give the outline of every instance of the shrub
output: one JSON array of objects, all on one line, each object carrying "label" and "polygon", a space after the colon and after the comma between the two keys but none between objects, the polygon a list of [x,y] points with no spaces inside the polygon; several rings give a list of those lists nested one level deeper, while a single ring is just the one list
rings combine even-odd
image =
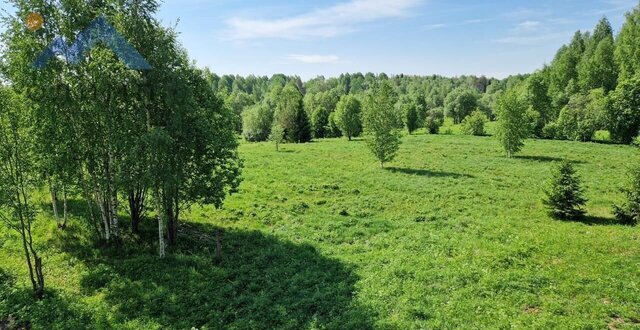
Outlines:
[{"label": "shrub", "polygon": [[629,178],[627,184],[622,190],[626,197],[626,201],[624,205],[620,206],[614,205],[614,213],[617,219],[621,224],[630,225],[637,225],[640,221],[640,166],[637,165],[629,171]]},{"label": "shrub", "polygon": [[545,205],[549,208],[550,213],[554,218],[565,219],[577,219],[582,218],[585,214],[583,207],[587,201],[583,196],[583,190],[581,186],[580,180],[570,162],[564,161],[555,170],[551,180],[549,186],[545,192],[547,197],[544,201]]},{"label": "shrub", "polygon": [[268,139],[273,119],[273,111],[267,104],[260,104],[247,108],[242,115],[243,123],[242,127],[243,135],[246,141],[253,142],[265,141]]},{"label": "shrub", "polygon": [[470,135],[481,136],[485,135],[485,125],[488,120],[487,116],[483,112],[476,110],[469,116],[463,120],[463,125],[462,129],[465,134]]},{"label": "shrub", "polygon": [[577,94],[571,97],[569,103],[562,109],[557,123],[558,127],[556,137],[570,140],[587,142],[592,140],[596,132],[601,126],[605,111],[605,98],[603,89],[596,89],[587,94]]},{"label": "shrub", "polygon": [[544,139],[548,139],[553,140],[551,139],[556,139],[558,134],[557,131],[558,131],[558,127],[557,123],[553,122],[552,122],[545,125],[542,131],[542,136]]},{"label": "shrub", "polygon": [[438,134],[442,125],[444,124],[444,114],[442,108],[437,108],[430,111],[429,112],[425,120],[425,126],[429,134]]}]

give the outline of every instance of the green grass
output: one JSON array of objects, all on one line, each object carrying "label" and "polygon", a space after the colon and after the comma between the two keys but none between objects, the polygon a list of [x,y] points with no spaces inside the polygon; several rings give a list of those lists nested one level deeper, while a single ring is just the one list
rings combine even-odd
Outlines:
[{"label": "green grass", "polygon": [[[43,251],[49,297],[43,302],[31,305],[17,238],[3,229],[0,234],[0,316],[12,314],[38,328],[98,328],[301,329],[416,329],[485,328],[640,329],[640,229],[615,224],[610,207],[622,198],[618,190],[624,178],[625,167],[640,160],[639,151],[627,146],[555,141],[529,141],[520,156],[507,160],[493,138],[455,135],[417,135],[405,137],[398,158],[384,169],[370,156],[363,141],[323,140],[305,145],[285,145],[278,154],[272,144],[243,144],[240,151],[247,164],[240,193],[229,198],[223,210],[202,206],[185,215],[179,245],[165,261],[155,258],[154,223],[146,223],[142,237],[127,236],[121,248],[106,248],[93,245],[82,222],[83,210],[81,202],[73,203],[74,218],[68,232],[60,233],[47,213],[39,218],[37,238]],[[574,162],[587,191],[589,217],[582,222],[552,221],[541,202],[544,181],[549,177],[553,163],[565,157]],[[215,229],[222,229],[222,261],[215,260]]]}]

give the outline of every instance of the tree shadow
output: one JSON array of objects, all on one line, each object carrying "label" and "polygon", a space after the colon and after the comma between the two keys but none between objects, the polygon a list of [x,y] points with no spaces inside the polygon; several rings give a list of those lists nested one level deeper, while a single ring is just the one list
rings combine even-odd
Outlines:
[{"label": "tree shadow", "polygon": [[574,164],[583,164],[586,162],[579,160],[575,160],[565,159],[557,157],[545,156],[535,156],[521,155],[517,155],[513,158],[517,159],[533,161],[540,162],[561,162],[567,160],[571,163]]},{"label": "tree shadow", "polygon": [[54,325],[60,329],[86,329],[87,325],[93,323],[92,313],[82,304],[73,302],[57,290],[50,288],[45,288],[45,294],[42,300],[36,303],[31,287],[17,287],[16,278],[0,268],[0,329],[47,329]]},{"label": "tree shadow", "polygon": [[[63,249],[84,259],[90,270],[81,280],[81,291],[88,295],[101,294],[111,306],[114,328],[126,322],[135,322],[138,327],[187,329],[191,328],[278,329],[322,328],[365,329],[372,328],[372,314],[355,301],[355,284],[358,278],[349,267],[336,260],[323,256],[312,246],[291,243],[257,232],[218,228],[207,224],[183,223],[180,228],[178,244],[163,261],[156,256],[156,245],[111,249],[97,249],[93,253],[79,243],[67,239],[60,243],[68,245]],[[156,236],[151,223],[147,223],[142,234],[145,242],[152,242]],[[216,237],[221,231],[221,255],[218,259]]]},{"label": "tree shadow", "polygon": [[617,219],[604,217],[587,215],[580,219],[576,219],[564,220],[567,221],[581,223],[590,226],[618,226],[622,225],[616,220]]},{"label": "tree shadow", "polygon": [[473,176],[468,174],[464,174],[448,172],[444,172],[434,171],[423,169],[400,168],[396,167],[389,167],[384,170],[394,173],[399,173],[403,174],[420,176],[433,177],[442,177],[465,178],[476,178]]}]

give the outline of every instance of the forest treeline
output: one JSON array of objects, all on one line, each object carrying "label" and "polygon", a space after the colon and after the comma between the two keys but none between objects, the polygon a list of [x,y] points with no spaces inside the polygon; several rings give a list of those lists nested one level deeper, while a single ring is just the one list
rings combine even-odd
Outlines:
[{"label": "forest treeline", "polygon": [[[626,15],[626,21],[616,36],[607,18],[602,18],[592,31],[576,32],[570,43],[561,47],[551,62],[532,74],[512,76],[501,80],[487,77],[465,76],[458,77],[393,75],[366,73],[343,74],[333,78],[318,77],[305,82],[295,76],[275,75],[271,77],[218,75],[207,70],[206,75],[209,83],[236,115],[236,129],[249,141],[263,141],[268,139],[274,123],[281,125],[289,142],[305,142],[311,139],[352,135],[343,129],[344,124],[336,111],[341,100],[349,96],[362,102],[367,92],[384,81],[389,81],[393,87],[395,106],[399,122],[410,133],[421,127],[426,127],[428,132],[436,134],[445,117],[450,117],[457,125],[477,111],[476,115],[484,114],[487,121],[496,119],[496,101],[508,91],[513,91],[524,104],[530,136],[535,138],[591,141],[597,131],[607,130],[614,142],[629,144],[637,137],[640,126],[640,80],[639,76],[640,60],[640,9],[636,8]],[[355,129],[356,135],[363,129]]]}]

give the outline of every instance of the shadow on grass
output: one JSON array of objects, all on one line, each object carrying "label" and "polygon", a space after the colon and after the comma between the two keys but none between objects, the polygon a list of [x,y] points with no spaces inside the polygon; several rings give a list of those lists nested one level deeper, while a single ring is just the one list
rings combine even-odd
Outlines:
[{"label": "shadow on grass", "polygon": [[[137,327],[185,329],[193,328],[278,329],[325,328],[356,329],[372,329],[372,315],[354,300],[355,284],[358,278],[350,269],[338,261],[321,255],[314,247],[286,242],[259,232],[228,230],[221,234],[222,257],[216,258],[216,231],[222,230],[211,225],[183,223],[180,228],[179,243],[163,261],[156,256],[157,245],[111,249],[95,249],[92,256],[91,248],[68,239],[63,240],[63,250],[84,259],[90,270],[81,280],[81,291],[87,295],[101,294],[110,306],[111,322],[114,327],[132,321]],[[143,229],[144,242],[153,242],[155,237],[153,223],[146,223]]]},{"label": "shadow on grass", "polygon": [[596,216],[589,216],[587,215],[581,219],[565,220],[567,221],[581,223],[591,226],[619,226],[621,225],[616,219]]},{"label": "shadow on grass", "polygon": [[389,167],[384,170],[394,173],[400,173],[402,174],[413,175],[431,177],[442,177],[465,178],[475,178],[474,176],[467,174],[463,174],[447,172],[441,172],[422,169],[399,168],[397,167]]},{"label": "shadow on grass", "polygon": [[580,160],[563,159],[563,158],[547,156],[533,156],[521,155],[517,155],[513,158],[517,159],[533,161],[540,162],[561,162],[565,160],[568,160],[570,163],[575,164],[584,164],[585,162]]},{"label": "shadow on grass", "polygon": [[58,291],[51,288],[46,288],[44,298],[40,301],[36,302],[30,287],[16,287],[16,278],[0,268],[0,329],[48,329],[54,327],[60,329],[88,329],[90,323],[95,323],[91,312],[80,302],[73,302]]}]

